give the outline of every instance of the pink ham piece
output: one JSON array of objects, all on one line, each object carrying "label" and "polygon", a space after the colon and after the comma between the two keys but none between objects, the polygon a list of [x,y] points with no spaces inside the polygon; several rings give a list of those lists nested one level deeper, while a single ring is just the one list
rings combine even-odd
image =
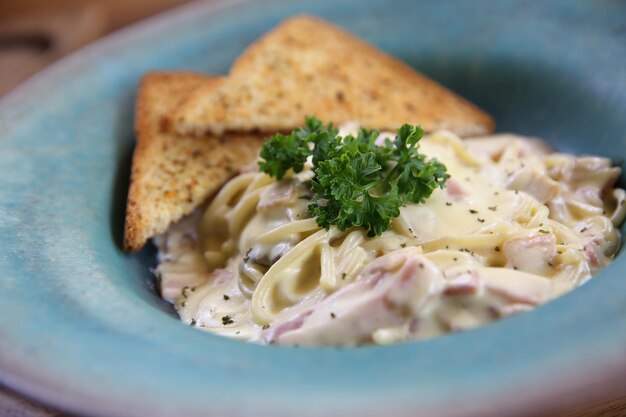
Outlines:
[{"label": "pink ham piece", "polygon": [[474,270],[468,270],[468,271],[460,274],[455,277],[448,280],[443,291],[443,295],[451,296],[460,295],[472,295],[478,292],[480,284],[478,273]]},{"label": "pink ham piece", "polygon": [[560,184],[536,169],[527,168],[523,168],[514,172],[507,181],[506,188],[525,192],[531,195],[543,204],[551,200],[558,195],[560,188]]},{"label": "pink ham piece", "polygon": [[351,346],[371,341],[372,332],[380,328],[401,325],[416,315],[431,295],[439,292],[443,285],[443,277],[439,269],[420,253],[419,249],[412,247],[390,253],[375,260],[362,271],[354,282],[349,284],[327,297],[314,308],[275,324],[263,332],[263,339],[269,343],[310,346],[319,345]]},{"label": "pink ham piece", "polygon": [[503,251],[508,262],[509,267],[531,273],[540,274],[556,256],[556,238],[552,233],[546,234],[542,233],[534,236],[520,238],[509,240],[503,244]]},{"label": "pink ham piece", "polygon": [[552,282],[547,278],[541,276],[513,270],[503,270],[500,268],[480,268],[479,275],[486,291],[503,297],[513,303],[534,306],[544,303],[553,297],[553,293]]},{"label": "pink ham piece", "polygon": [[448,179],[446,183],[446,189],[445,187],[447,193],[453,201],[460,201],[464,199],[467,195],[460,184],[452,179]]}]

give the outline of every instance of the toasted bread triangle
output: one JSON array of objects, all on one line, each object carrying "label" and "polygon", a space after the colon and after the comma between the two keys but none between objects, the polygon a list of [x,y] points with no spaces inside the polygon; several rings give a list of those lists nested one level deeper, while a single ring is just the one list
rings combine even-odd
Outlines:
[{"label": "toasted bread triangle", "polygon": [[174,73],[151,73],[145,76],[141,82],[137,98],[135,126],[137,138],[137,145],[133,156],[131,180],[127,205],[124,240],[124,250],[137,251],[153,236],[166,231],[169,226],[191,212],[213,194],[244,165],[253,162],[257,157],[263,138],[250,135],[234,135],[222,137],[199,137],[179,136],[168,132],[168,116],[180,103],[186,97],[194,91],[201,88],[207,93],[219,86],[223,79],[192,73]]},{"label": "toasted bread triangle", "polygon": [[319,19],[306,16],[299,16],[287,20],[262,37],[242,54],[231,69],[230,76],[217,88],[206,86],[195,91],[173,115],[178,132],[198,134],[209,132],[216,134],[226,131],[288,131],[302,124],[305,115],[315,115],[323,121],[337,124],[348,121],[355,121],[366,127],[388,130],[395,130],[404,123],[419,124],[427,131],[443,128],[464,136],[487,134],[495,128],[491,117],[470,103],[406,65],[344,31]]}]

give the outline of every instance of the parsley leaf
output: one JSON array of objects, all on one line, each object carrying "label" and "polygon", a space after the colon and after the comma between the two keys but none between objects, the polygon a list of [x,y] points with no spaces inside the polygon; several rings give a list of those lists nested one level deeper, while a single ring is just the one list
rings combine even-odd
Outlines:
[{"label": "parsley leaf", "polygon": [[314,117],[307,117],[304,126],[295,130],[288,135],[277,134],[264,144],[261,154],[264,161],[259,162],[260,170],[281,180],[290,168],[295,172],[301,172],[308,157],[312,157],[314,176],[310,183],[314,201],[308,206],[309,212],[316,217],[317,224],[328,229],[332,224],[343,230],[353,227],[361,227],[368,231],[368,236],[377,236],[389,229],[392,219],[400,215],[400,206],[424,202],[436,188],[443,188],[449,176],[444,165],[435,159],[427,161],[425,155],[419,153],[419,142],[424,132],[420,126],[402,125],[393,141],[386,138],[383,146],[375,144],[380,132],[372,129],[361,129],[356,137],[349,135],[344,137],[338,136],[338,130],[330,124],[325,125]]},{"label": "parsley leaf", "polygon": [[278,179],[282,179],[288,170],[292,169],[296,172],[301,172],[310,153],[307,140],[299,137],[295,131],[288,135],[276,134],[271,140],[264,143],[260,155],[265,160],[259,162],[260,170]]},{"label": "parsley leaf", "polygon": [[445,183],[449,176],[444,165],[435,159],[425,162],[425,155],[418,153],[419,146],[418,142],[423,136],[423,129],[419,126],[413,126],[406,124],[399,129],[396,137],[393,142],[387,141],[386,148],[391,149],[392,154],[397,163],[389,174],[388,181],[396,181],[403,200],[403,204],[412,203],[422,203],[431,195],[435,188],[443,188]]}]

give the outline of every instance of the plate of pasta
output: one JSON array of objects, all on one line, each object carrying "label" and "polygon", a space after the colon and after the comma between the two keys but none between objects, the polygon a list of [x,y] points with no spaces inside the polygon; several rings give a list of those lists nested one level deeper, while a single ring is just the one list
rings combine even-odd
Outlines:
[{"label": "plate of pasta", "polygon": [[[403,341],[428,338],[469,329],[509,315],[527,311],[585,283],[602,268],[610,264],[620,245],[619,227],[626,211],[623,189],[611,188],[621,171],[607,159],[553,153],[543,141],[507,135],[462,140],[451,132],[439,131],[424,138],[420,146],[437,164],[423,166],[420,175],[429,169],[442,171],[418,185],[423,188],[430,182],[436,190],[420,204],[404,204],[386,229],[371,220],[378,209],[356,214],[366,219],[362,228],[322,224],[313,214],[321,197],[312,195],[310,181],[318,188],[322,169],[309,163],[299,174],[291,171],[279,180],[264,172],[245,172],[226,183],[199,219],[187,218],[156,239],[162,261],[157,268],[163,296],[175,304],[183,321],[209,331],[259,343],[319,346],[354,346],[366,343],[386,345]],[[346,147],[347,140],[376,136],[376,132],[364,130],[343,135],[309,118],[306,130],[332,131]],[[415,131],[400,130],[392,145],[398,150]],[[356,184],[350,173],[332,170],[343,184]],[[350,215],[345,208],[336,216],[345,222]],[[358,204],[374,206],[368,194]],[[591,205],[589,195],[599,202]]]},{"label": "plate of pasta", "polygon": [[265,2],[210,2],[189,5],[113,35],[63,60],[0,101],[0,269],[0,384],[53,408],[84,416],[333,415],[525,416],[564,412],[623,393],[626,339],[626,262],[621,247],[626,207],[622,161],[626,157],[623,25],[626,9],[621,5],[524,2],[516,0],[480,3],[353,1],[330,3],[272,0]]}]

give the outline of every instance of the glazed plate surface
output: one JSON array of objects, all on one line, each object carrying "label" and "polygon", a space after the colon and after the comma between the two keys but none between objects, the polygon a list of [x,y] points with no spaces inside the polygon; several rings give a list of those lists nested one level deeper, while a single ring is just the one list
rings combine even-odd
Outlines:
[{"label": "glazed plate surface", "polygon": [[387,415],[469,416],[536,415],[614,392],[626,392],[626,257],[624,253],[587,285],[535,311],[468,332],[432,340],[386,347],[304,349],[260,346],[225,339],[185,326],[156,294],[150,268],[155,263],[153,247],[133,256],[122,253],[120,246],[131,153],[134,145],[133,106],[138,79],[149,70],[193,70],[223,75],[246,45],[287,16],[305,11],[326,18],[412,65],[493,114],[500,130],[542,137],[562,151],[599,154],[619,160],[626,156],[626,4],[618,1],[554,1],[490,0],[477,2],[424,0],[411,2],[382,0],[305,1],[267,1],[194,4],[120,32],[73,55],[39,75],[0,101],[0,383],[48,405],[81,414],[143,416],[362,416]]}]

